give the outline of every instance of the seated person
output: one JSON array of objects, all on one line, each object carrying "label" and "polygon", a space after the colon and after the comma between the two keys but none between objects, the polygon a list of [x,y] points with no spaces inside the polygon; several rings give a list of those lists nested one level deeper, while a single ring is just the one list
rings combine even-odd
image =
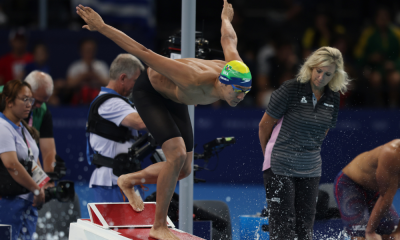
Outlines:
[{"label": "seated person", "polygon": [[23,76],[25,77],[30,73],[35,70],[36,70],[50,74],[50,70],[49,66],[47,62],[48,58],[48,53],[46,45],[42,43],[41,43],[34,45],[33,54],[33,62],[27,64],[24,68],[24,72]]},{"label": "seated person", "polygon": [[105,62],[95,59],[95,55],[97,46],[95,41],[90,39],[86,39],[81,42],[80,49],[81,59],[71,64],[67,72],[67,86],[70,90],[72,95],[70,102],[72,105],[85,104],[90,104],[93,99],[97,96],[100,91],[100,87],[107,85],[108,81],[108,72],[109,70],[107,65]]},{"label": "seated person", "polygon": [[365,28],[362,33],[354,50],[354,54],[359,67],[367,81],[363,84],[367,87],[365,91],[367,104],[370,106],[379,107],[387,106],[392,107],[398,107],[400,103],[400,98],[398,93],[400,85],[400,55],[398,54],[400,50],[400,28],[391,22],[389,11],[386,7],[378,7],[374,17],[374,24]]},{"label": "seated person", "polygon": [[11,47],[11,52],[5,55],[0,58],[0,85],[3,85],[9,81],[15,79],[23,79],[23,70],[25,65],[33,61],[33,55],[26,50],[27,42],[27,38],[26,33],[24,29],[18,29],[18,30],[10,32],[9,39]]}]

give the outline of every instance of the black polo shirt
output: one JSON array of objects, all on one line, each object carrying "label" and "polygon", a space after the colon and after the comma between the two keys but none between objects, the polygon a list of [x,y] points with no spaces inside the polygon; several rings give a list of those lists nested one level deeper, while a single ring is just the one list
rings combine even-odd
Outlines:
[{"label": "black polo shirt", "polygon": [[339,108],[340,98],[339,92],[333,92],[327,85],[323,95],[314,107],[313,100],[313,94],[310,83],[301,83],[295,79],[285,81],[283,85],[273,92],[268,106],[266,112],[270,116],[277,119],[280,119],[274,128],[266,148],[263,171],[271,167],[274,173],[280,175],[298,177],[317,177],[321,176],[321,155],[320,157],[321,146],[327,130],[336,126],[337,117]]},{"label": "black polo shirt", "polygon": [[[36,129],[38,130],[40,134],[40,138],[54,138],[53,131],[53,124],[51,112],[50,113],[48,106],[45,113],[43,116],[42,122],[40,126],[40,129]],[[25,119],[24,119],[27,123],[29,122],[29,118],[31,118],[29,117]],[[30,112],[29,116],[31,116],[32,112]]]}]

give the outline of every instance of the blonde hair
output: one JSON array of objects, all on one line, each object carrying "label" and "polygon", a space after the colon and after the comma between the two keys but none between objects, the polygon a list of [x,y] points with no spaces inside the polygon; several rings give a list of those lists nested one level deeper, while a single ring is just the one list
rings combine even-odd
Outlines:
[{"label": "blonde hair", "polygon": [[305,61],[305,62],[301,67],[296,77],[299,82],[304,83],[310,81],[312,74],[313,68],[318,67],[324,67],[333,64],[337,67],[333,77],[329,82],[328,85],[331,90],[335,92],[340,91],[343,95],[347,90],[347,85],[349,84],[350,80],[347,73],[344,70],[344,63],[343,58],[341,53],[338,49],[330,47],[321,47],[310,55]]}]

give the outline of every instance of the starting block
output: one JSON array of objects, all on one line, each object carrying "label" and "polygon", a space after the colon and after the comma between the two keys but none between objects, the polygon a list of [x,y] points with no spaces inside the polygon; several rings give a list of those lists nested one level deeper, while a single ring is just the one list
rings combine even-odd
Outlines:
[{"label": "starting block", "polygon": [[[90,219],[80,219],[75,223],[70,223],[69,240],[154,240],[154,238],[149,237],[150,230],[153,225],[155,218],[155,214],[156,202],[145,202],[145,209],[141,212],[137,212],[133,210],[129,203],[89,203],[88,208]],[[171,231],[179,238],[183,240],[205,240],[203,239],[177,229],[170,219],[167,216],[167,224]]]},{"label": "starting block", "polygon": [[0,224],[0,239],[5,240],[11,240],[11,232],[12,226],[10,225]]}]

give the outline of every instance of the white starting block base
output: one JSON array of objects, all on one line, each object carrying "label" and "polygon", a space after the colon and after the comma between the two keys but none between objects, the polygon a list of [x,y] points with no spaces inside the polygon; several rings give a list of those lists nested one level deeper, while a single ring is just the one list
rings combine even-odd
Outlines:
[{"label": "white starting block base", "polygon": [[[155,203],[145,203],[145,209],[141,212],[135,212],[129,204],[130,203],[88,203],[88,208],[90,219],[80,219],[75,223],[70,224],[69,240],[152,240],[154,239],[149,237],[150,230],[154,222],[155,210]],[[179,238],[183,240],[202,240],[202,238],[197,237],[176,228],[168,217],[167,218],[168,225],[173,233]]]},{"label": "white starting block base", "polygon": [[11,240],[12,225],[11,227],[11,225],[1,224],[0,225],[0,239],[3,240]]}]

